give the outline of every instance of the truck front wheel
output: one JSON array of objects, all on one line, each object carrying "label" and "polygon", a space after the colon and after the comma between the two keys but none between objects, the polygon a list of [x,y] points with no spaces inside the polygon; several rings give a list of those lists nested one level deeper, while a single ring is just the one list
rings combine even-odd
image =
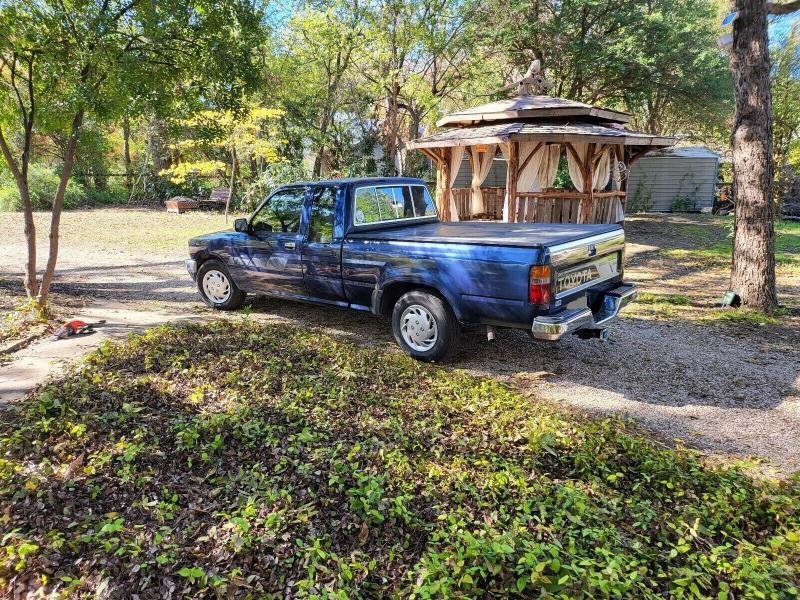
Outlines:
[{"label": "truck front wheel", "polygon": [[223,310],[235,310],[241,306],[245,298],[245,294],[235,283],[225,265],[217,259],[209,259],[200,266],[197,275],[197,285],[201,296],[206,304],[213,308]]},{"label": "truck front wheel", "polygon": [[392,317],[392,327],[394,336],[399,346],[408,354],[416,359],[434,362],[444,361],[453,353],[457,346],[460,330],[459,323],[449,306],[438,296],[422,290],[413,290],[400,297],[394,307]]}]

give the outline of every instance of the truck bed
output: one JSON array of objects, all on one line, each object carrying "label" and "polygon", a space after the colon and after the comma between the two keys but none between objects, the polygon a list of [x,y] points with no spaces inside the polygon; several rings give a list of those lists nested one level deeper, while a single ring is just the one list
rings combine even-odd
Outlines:
[{"label": "truck bed", "polygon": [[572,224],[500,223],[472,221],[451,223],[434,222],[409,225],[401,225],[350,232],[347,237],[354,239],[462,244],[466,243],[478,245],[516,247],[544,248],[579,240],[591,236],[619,230],[619,226],[615,224],[606,225]]}]

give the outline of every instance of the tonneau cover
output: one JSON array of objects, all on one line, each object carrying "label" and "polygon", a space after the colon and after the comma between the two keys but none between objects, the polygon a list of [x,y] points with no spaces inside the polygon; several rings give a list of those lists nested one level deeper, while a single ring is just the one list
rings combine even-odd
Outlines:
[{"label": "tonneau cover", "polygon": [[501,223],[472,221],[448,223],[435,222],[392,226],[388,228],[376,229],[365,231],[353,231],[348,234],[348,238],[357,239],[415,242],[464,243],[483,245],[530,247],[550,247],[621,229],[619,225],[571,224]]}]

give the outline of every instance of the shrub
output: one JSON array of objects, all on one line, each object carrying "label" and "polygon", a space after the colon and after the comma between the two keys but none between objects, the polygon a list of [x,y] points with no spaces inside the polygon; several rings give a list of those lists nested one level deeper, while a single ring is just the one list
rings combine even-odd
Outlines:
[{"label": "shrub", "polygon": [[118,186],[113,185],[101,189],[90,187],[85,187],[85,195],[82,204],[94,207],[117,205],[128,203],[129,195],[127,189],[123,186]]},{"label": "shrub", "polygon": [[[30,165],[28,177],[31,202],[34,210],[39,211],[51,210],[53,201],[59,181],[59,175],[45,165]],[[7,173],[3,173],[0,179],[0,211],[21,211],[21,201],[16,184],[11,175]],[[65,191],[64,202],[64,209],[75,208],[83,202],[86,194],[85,188],[75,181],[70,180]]]}]

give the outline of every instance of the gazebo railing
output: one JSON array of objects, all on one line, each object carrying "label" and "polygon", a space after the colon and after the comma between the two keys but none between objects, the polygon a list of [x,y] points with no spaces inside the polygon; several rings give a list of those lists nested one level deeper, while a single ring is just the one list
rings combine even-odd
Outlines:
[{"label": "gazebo railing", "polygon": [[[517,194],[517,222],[548,223],[610,223],[614,213],[615,200],[620,199],[624,209],[625,199],[625,192],[620,191],[604,192],[596,192],[592,195],[575,191],[546,191],[534,193],[530,192]],[[484,214],[471,214],[471,188],[453,188],[453,192],[460,220],[482,219],[493,220],[502,220],[505,194],[505,187],[481,187],[486,208]]]},{"label": "gazebo railing", "polygon": [[455,199],[458,213],[460,220],[482,219],[493,220],[502,220],[503,216],[503,207],[505,199],[505,188],[501,187],[481,187],[485,208],[484,212],[480,214],[472,214],[471,208],[472,194],[472,188],[453,188],[452,192]]}]

